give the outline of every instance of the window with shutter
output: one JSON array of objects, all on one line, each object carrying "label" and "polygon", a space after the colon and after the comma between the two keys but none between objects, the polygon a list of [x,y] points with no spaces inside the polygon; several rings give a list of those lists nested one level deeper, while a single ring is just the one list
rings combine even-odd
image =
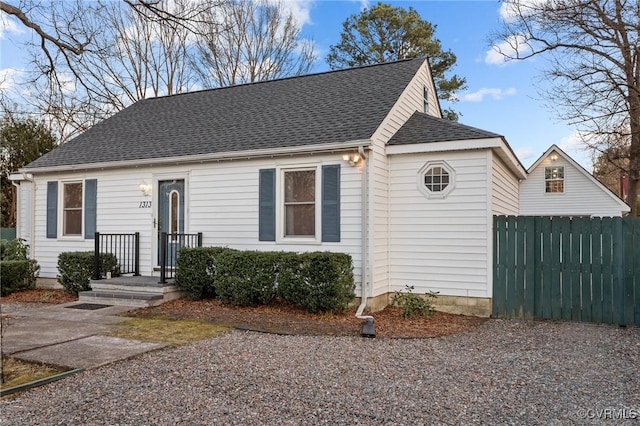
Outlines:
[{"label": "window with shutter", "polygon": [[88,179],[83,181],[56,182],[56,181],[47,182],[47,205],[46,238],[71,237],[83,237],[87,239],[93,239],[96,231],[97,195],[97,179]]},{"label": "window with shutter", "polygon": [[259,173],[259,241],[275,241],[279,243],[303,243],[340,242],[340,165],[326,165],[321,167],[317,166],[303,167],[286,167],[275,169],[262,169]]}]

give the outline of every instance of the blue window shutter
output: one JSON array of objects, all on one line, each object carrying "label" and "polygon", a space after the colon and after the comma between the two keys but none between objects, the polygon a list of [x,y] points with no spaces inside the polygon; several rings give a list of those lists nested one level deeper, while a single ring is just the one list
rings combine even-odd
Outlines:
[{"label": "blue window shutter", "polygon": [[85,223],[85,239],[94,239],[96,230],[96,224],[97,216],[96,218],[97,206],[97,179],[89,179],[85,181],[84,207]]},{"label": "blue window shutter", "polygon": [[322,242],[340,242],[340,165],[324,165],[322,169]]},{"label": "blue window shutter", "polygon": [[57,238],[57,222],[58,188],[58,181],[47,181],[47,187],[46,230],[46,238]]},{"label": "blue window shutter", "polygon": [[261,169],[259,172],[259,241],[275,241],[276,227],[276,205],[275,201],[276,179],[276,169]]}]

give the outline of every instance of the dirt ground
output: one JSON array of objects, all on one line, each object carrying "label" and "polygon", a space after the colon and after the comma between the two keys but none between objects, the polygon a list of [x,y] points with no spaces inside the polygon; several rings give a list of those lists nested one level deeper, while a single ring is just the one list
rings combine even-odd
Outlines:
[{"label": "dirt ground", "polygon": [[[236,328],[283,334],[326,335],[346,336],[351,335],[359,335],[363,320],[355,318],[355,308],[348,309],[345,313],[328,313],[310,314],[295,306],[283,303],[277,303],[268,306],[246,307],[237,307],[225,304],[217,300],[192,301],[185,299],[179,299],[154,307],[137,309],[129,312],[127,316],[144,318],[161,316],[176,319],[201,319],[212,323]],[[376,337],[405,338],[423,338],[441,336],[457,333],[474,328],[486,320],[482,318],[437,312],[429,316],[422,317],[418,316],[403,318],[399,307],[387,307],[382,311],[373,313]],[[78,299],[62,290],[36,289],[17,293],[2,298],[1,302],[42,303],[67,303]]]}]

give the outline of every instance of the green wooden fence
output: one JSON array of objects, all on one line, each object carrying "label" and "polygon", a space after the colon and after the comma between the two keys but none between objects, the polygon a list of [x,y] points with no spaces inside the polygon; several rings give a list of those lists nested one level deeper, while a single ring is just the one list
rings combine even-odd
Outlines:
[{"label": "green wooden fence", "polygon": [[16,237],[16,228],[0,228],[0,239],[11,240],[15,239]]},{"label": "green wooden fence", "polygon": [[530,318],[534,317],[627,325],[640,325],[640,218],[585,218],[522,216],[494,216],[494,236],[493,317]]}]

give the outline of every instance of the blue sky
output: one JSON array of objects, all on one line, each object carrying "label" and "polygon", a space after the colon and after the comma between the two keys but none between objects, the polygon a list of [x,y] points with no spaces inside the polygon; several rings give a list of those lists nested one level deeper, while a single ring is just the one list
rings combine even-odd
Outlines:
[{"label": "blue sky", "polygon": [[[500,1],[472,0],[465,1],[451,0],[439,1],[423,0],[419,1],[386,1],[395,6],[412,7],[418,11],[422,18],[437,26],[435,36],[441,41],[443,48],[457,54],[457,63],[453,72],[467,79],[467,90],[458,94],[460,100],[452,107],[461,114],[461,123],[504,135],[525,166],[529,166],[552,144],[557,144],[586,168],[591,171],[591,157],[578,142],[576,129],[560,121],[539,97],[536,87],[544,63],[542,59],[504,63],[494,54],[488,41],[489,34],[500,25]],[[325,59],[330,46],[338,43],[343,22],[349,15],[358,13],[365,7],[376,3],[364,0],[301,0],[287,3],[301,25],[303,36],[313,39],[319,56],[312,72],[328,71]],[[0,35],[0,77],[7,74],[7,69],[25,67],[24,58],[17,42],[20,38],[28,36],[28,31],[5,19]],[[5,84],[0,81],[0,89]]]}]

